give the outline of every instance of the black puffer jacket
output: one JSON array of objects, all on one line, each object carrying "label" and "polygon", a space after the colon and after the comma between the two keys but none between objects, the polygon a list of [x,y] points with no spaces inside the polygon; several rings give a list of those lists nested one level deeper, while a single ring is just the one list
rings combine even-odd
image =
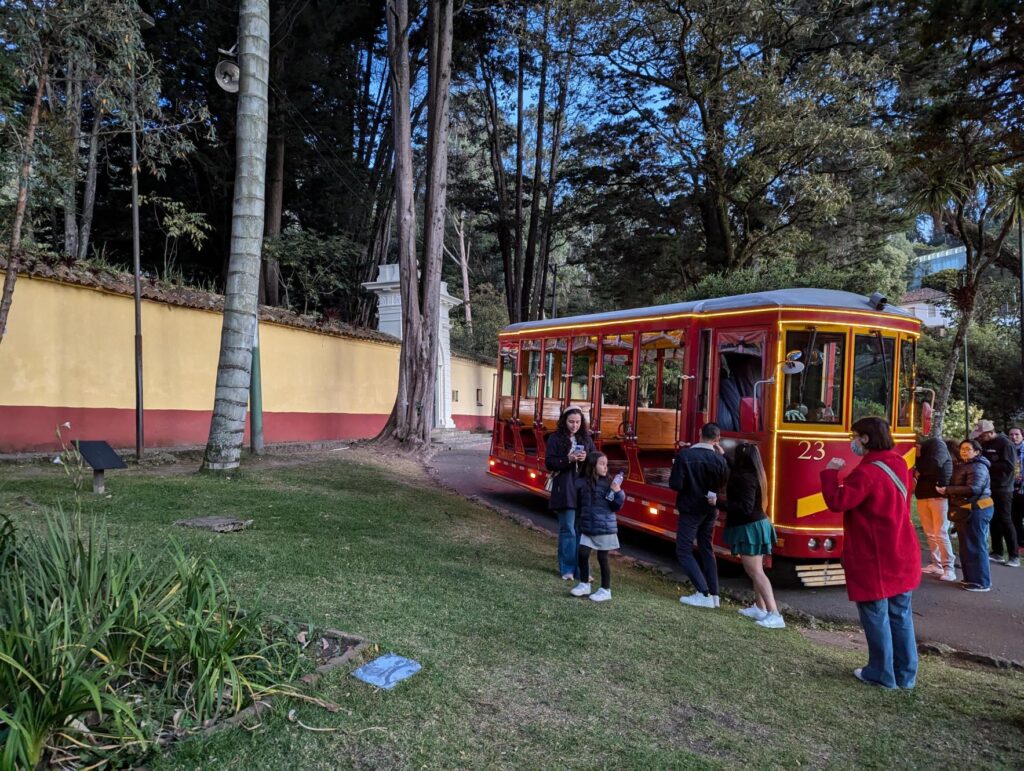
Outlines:
[{"label": "black puffer jacket", "polygon": [[611,488],[611,479],[607,476],[598,480],[593,487],[587,479],[576,479],[576,491],[578,510],[578,528],[580,533],[592,536],[617,534],[617,520],[615,514],[624,503],[625,495],[620,489],[610,502],[606,497]]},{"label": "black puffer jacket", "polygon": [[980,499],[991,495],[989,461],[984,456],[980,455],[969,461],[960,464],[954,471],[950,485],[945,489],[951,505],[957,507],[972,503]]},{"label": "black puffer jacket", "polygon": [[1008,438],[1002,434],[998,434],[990,440],[983,443],[983,454],[990,464],[991,487],[994,491],[1005,492],[1012,491],[1017,457],[1016,449]]},{"label": "black puffer jacket", "polygon": [[[569,461],[568,456],[572,441],[570,436],[555,432],[548,437],[545,453],[545,464],[548,471],[555,473],[549,500],[549,509],[553,510],[576,509],[576,481],[579,473],[583,466],[582,462]],[[577,435],[576,442],[583,445],[588,453],[595,451],[595,445],[589,435],[583,436]]]},{"label": "black puffer jacket", "polygon": [[718,509],[726,512],[726,527],[736,527],[746,525],[767,518],[761,499],[761,487],[759,479],[756,473],[744,472],[733,472],[729,478],[727,486],[725,499],[718,498],[716,505]]},{"label": "black puffer jacket", "polygon": [[928,499],[941,497],[936,490],[936,486],[943,487],[949,484],[953,471],[953,462],[946,444],[941,438],[931,437],[922,442],[915,465],[918,476],[914,494],[919,499]]}]

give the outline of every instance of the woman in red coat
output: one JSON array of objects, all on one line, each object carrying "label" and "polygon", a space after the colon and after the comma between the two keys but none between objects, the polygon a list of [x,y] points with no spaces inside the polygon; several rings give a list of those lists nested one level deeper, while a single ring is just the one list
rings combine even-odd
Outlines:
[{"label": "woman in red coat", "polygon": [[910,516],[909,502],[910,478],[908,465],[894,449],[888,421],[877,417],[867,417],[854,422],[851,448],[863,460],[841,480],[839,473],[846,463],[840,458],[832,458],[821,474],[822,493],[829,509],[843,512],[844,540],[843,559],[849,598],[857,604],[859,616],[868,642],[869,658],[867,666],[853,670],[860,681],[890,688],[913,688],[916,680],[917,654],[911,607],[911,594],[920,582],[920,546]]}]

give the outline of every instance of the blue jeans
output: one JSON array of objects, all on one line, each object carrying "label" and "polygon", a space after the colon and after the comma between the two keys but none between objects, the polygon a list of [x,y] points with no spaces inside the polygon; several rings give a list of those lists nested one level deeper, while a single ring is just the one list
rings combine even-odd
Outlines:
[{"label": "blue jeans", "polygon": [[557,514],[559,527],[558,532],[558,562],[560,575],[566,575],[571,574],[578,577],[578,572],[577,556],[579,544],[579,536],[575,529],[576,509],[569,508],[557,510]]},{"label": "blue jeans", "polygon": [[[718,572],[712,542],[714,528],[717,518],[717,509],[705,514],[679,514],[676,547],[677,559],[698,592],[705,595],[718,595]],[[693,542],[696,537],[700,562],[695,558],[693,552]]]},{"label": "blue jeans", "polygon": [[971,510],[968,520],[955,522],[959,544],[959,552],[964,581],[986,587],[991,587],[990,565],[988,555],[988,546],[989,530],[993,515],[993,506]]},{"label": "blue jeans", "polygon": [[857,604],[859,617],[867,639],[869,655],[868,665],[862,669],[862,677],[888,688],[913,688],[916,681],[918,660],[911,604],[911,591],[885,599]]}]

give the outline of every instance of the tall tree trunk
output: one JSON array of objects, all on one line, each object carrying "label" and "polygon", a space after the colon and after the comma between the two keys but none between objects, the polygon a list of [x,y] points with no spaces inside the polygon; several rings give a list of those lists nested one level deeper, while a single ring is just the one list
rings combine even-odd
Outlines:
[{"label": "tall tree trunk", "polygon": [[549,170],[540,244],[540,255],[538,277],[538,289],[536,293],[536,318],[542,318],[546,291],[546,284],[552,238],[555,200],[558,177],[558,169],[560,158],[560,147],[572,68],[574,60],[574,50],[576,29],[575,24],[571,29],[568,46],[559,85],[559,94],[555,112],[552,122],[551,152],[549,162]]},{"label": "tall tree trunk", "polygon": [[399,386],[394,409],[381,434],[415,446],[428,446],[434,417],[434,402],[438,355],[438,320],[447,172],[448,108],[451,76],[452,0],[429,0],[427,16],[428,36],[427,157],[424,244],[421,278],[417,278],[413,197],[413,169],[411,140],[408,8],[407,0],[389,0],[386,11],[388,30],[388,51],[391,67],[393,134],[395,150],[395,185],[402,306],[403,339],[400,357]]},{"label": "tall tree trunk", "polygon": [[44,52],[39,72],[39,80],[27,128],[19,179],[19,184],[6,269],[2,298],[0,298],[0,343],[2,343],[13,298],[21,247],[21,235],[26,215],[33,156],[33,145],[38,124],[42,97],[45,90],[48,61],[48,52]]},{"label": "tall tree trunk", "polygon": [[[283,136],[279,135],[272,138],[269,144],[270,161],[267,173],[267,197],[264,232],[265,238],[272,238],[280,235],[282,222],[285,157],[285,141]],[[263,274],[264,300],[266,304],[276,306],[280,304],[280,267],[276,258],[266,256],[263,260]]]},{"label": "tall tree trunk", "polygon": [[521,296],[524,278],[523,229],[523,188],[524,142],[524,85],[526,62],[526,52],[523,39],[526,33],[526,11],[524,7],[523,18],[518,44],[517,93],[516,152],[515,205],[513,222],[514,230],[514,254],[515,276],[512,305],[515,309],[515,315],[509,318],[511,323],[523,321],[522,306],[518,300]]},{"label": "tall tree trunk", "polygon": [[[962,313],[955,335],[952,349],[943,369],[939,390],[936,396],[934,408],[935,414],[932,425],[932,436],[942,438],[946,414],[951,395],[951,391],[964,341],[970,325],[971,315]],[[965,405],[965,409],[969,412],[969,405]]]},{"label": "tall tree trunk", "polygon": [[[285,158],[285,141],[282,128],[282,112],[285,108],[280,97],[276,94],[284,89],[283,76],[285,72],[286,57],[284,45],[280,40],[277,46],[278,52],[273,56],[271,80],[276,90],[269,107],[271,117],[274,127],[268,142],[268,155],[266,203],[264,230],[264,239],[280,236],[282,219]],[[275,306],[280,305],[280,288],[279,284],[280,268],[277,259],[266,254],[263,258],[260,286],[260,302]]]},{"label": "tall tree trunk", "polygon": [[508,186],[503,162],[504,150],[501,141],[501,114],[498,108],[497,91],[493,74],[489,68],[485,57],[482,53],[480,57],[481,78],[484,84],[484,96],[487,108],[486,124],[489,142],[489,159],[494,178],[497,201],[498,236],[499,248],[502,258],[506,308],[510,320],[514,319],[516,314],[517,300],[512,240],[512,224],[509,220],[510,203],[508,199]]},{"label": "tall tree trunk", "polygon": [[269,0],[241,0],[239,38],[240,88],[238,93],[236,159],[230,259],[224,305],[224,316],[213,414],[203,467],[208,470],[234,469],[239,465],[249,393],[264,222],[266,160],[268,121],[269,37]]},{"label": "tall tree trunk", "polygon": [[387,0],[386,17],[392,103],[392,132],[394,148],[394,177],[397,241],[402,308],[403,340],[400,355],[398,391],[392,413],[381,434],[403,441],[409,437],[409,412],[415,413],[416,404],[410,399],[410,381],[414,376],[417,359],[419,329],[422,325],[419,312],[415,228],[413,162],[411,139],[408,0]]},{"label": "tall tree trunk", "polygon": [[63,183],[64,233],[64,254],[74,258],[78,253],[78,236],[77,187],[80,156],[81,125],[82,117],[82,84],[80,79],[81,73],[72,60],[67,69],[68,80],[66,90],[66,123],[68,134],[67,159],[68,167]]},{"label": "tall tree trunk", "polygon": [[465,212],[461,210],[457,217],[453,217],[453,226],[459,239],[458,244],[459,249],[458,260],[460,266],[464,315],[464,321],[468,332],[472,335],[472,320],[471,297],[469,277],[469,267],[470,243],[467,237],[466,229]]},{"label": "tall tree trunk", "polygon": [[87,258],[90,243],[92,222],[94,214],[97,184],[99,134],[102,123],[102,118],[97,104],[93,105],[94,117],[90,133],[85,185],[83,197],[81,221],[78,236],[78,259],[83,260]]},{"label": "tall tree trunk", "polygon": [[440,289],[444,242],[448,160],[449,117],[453,28],[453,0],[430,0],[427,19],[429,31],[428,56],[429,73],[428,78],[427,183],[425,205],[422,300],[424,326],[422,331],[424,368],[417,373],[413,395],[422,405],[418,439],[428,444],[435,421],[435,405],[439,352],[439,337]]},{"label": "tall tree trunk", "polygon": [[539,229],[541,191],[543,178],[544,138],[547,77],[548,66],[547,41],[549,14],[545,9],[543,28],[543,37],[536,123],[534,171],[531,194],[530,216],[524,263],[524,277],[520,292],[521,318],[528,319],[533,318],[532,313],[531,293],[535,282],[534,273],[536,260]]}]

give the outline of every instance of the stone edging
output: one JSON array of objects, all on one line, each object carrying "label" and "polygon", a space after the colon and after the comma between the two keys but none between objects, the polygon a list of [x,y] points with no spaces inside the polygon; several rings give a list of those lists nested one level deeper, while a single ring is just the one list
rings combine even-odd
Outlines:
[{"label": "stone edging", "polygon": [[1024,672],[1024,662],[1004,658],[987,654],[959,650],[942,643],[926,642],[919,642],[918,651],[923,654],[938,656],[981,665],[1001,670]]},{"label": "stone edging", "polygon": [[[333,629],[323,629],[316,633],[321,637],[330,637],[348,644],[341,656],[334,657],[299,679],[298,683],[305,685],[313,685],[326,674],[356,659],[370,646],[370,642],[359,636]],[[198,736],[205,737],[239,725],[251,718],[260,716],[271,709],[275,698],[287,698],[287,696],[271,696],[257,701],[233,715],[180,738],[188,739]],[[159,743],[163,746],[171,746],[178,738],[173,738]],[[304,623],[297,623],[296,627],[308,631],[310,627]]]}]

